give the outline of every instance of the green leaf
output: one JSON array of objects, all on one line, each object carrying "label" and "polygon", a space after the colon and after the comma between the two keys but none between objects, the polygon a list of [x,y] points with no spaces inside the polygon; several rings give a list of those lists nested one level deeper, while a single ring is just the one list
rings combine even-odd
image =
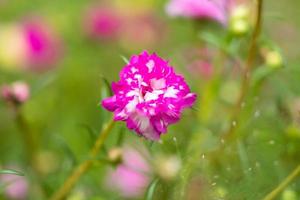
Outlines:
[{"label": "green leaf", "polygon": [[146,195],[146,198],[144,199],[149,200],[153,200],[153,196],[157,185],[159,181],[159,180],[157,177],[156,179],[152,181],[152,182],[148,188]]},{"label": "green leaf", "polygon": [[218,36],[214,34],[213,34],[210,32],[204,31],[206,32],[201,32],[200,34],[200,38],[207,42],[208,43],[219,48],[222,48],[223,46],[222,38],[221,38]]},{"label": "green leaf", "polygon": [[128,64],[129,62],[129,61],[125,56],[121,55],[120,56],[125,63]]},{"label": "green leaf", "polygon": [[90,125],[84,123],[80,123],[79,126],[84,129],[86,130],[89,135],[92,142],[94,143],[94,142],[98,136],[98,132],[93,128],[89,126]]},{"label": "green leaf", "polygon": [[101,88],[101,99],[103,99],[109,96],[112,96],[113,94],[111,89],[111,85],[110,83],[104,76],[100,76],[101,79],[103,84]]},{"label": "green leaf", "polygon": [[0,174],[8,174],[20,176],[24,176],[24,173],[14,170],[8,169],[2,169],[1,171],[0,169]]},{"label": "green leaf", "polygon": [[251,83],[252,87],[256,87],[262,83],[263,81],[264,80],[274,72],[274,68],[269,67],[265,66],[261,66],[257,68],[253,73]]}]

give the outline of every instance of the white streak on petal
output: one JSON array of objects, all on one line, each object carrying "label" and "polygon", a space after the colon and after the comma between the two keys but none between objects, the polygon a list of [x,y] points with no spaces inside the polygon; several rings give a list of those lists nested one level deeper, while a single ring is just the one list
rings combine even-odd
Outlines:
[{"label": "white streak on petal", "polygon": [[138,71],[138,69],[134,67],[132,67],[131,70],[132,73],[134,73]]},{"label": "white streak on petal", "polygon": [[157,90],[162,89],[166,87],[166,80],[163,78],[159,79],[151,79],[150,81],[151,87],[155,90]]},{"label": "white streak on petal", "polygon": [[153,68],[154,68],[155,64],[153,60],[149,60],[146,64],[146,65],[148,69],[148,73],[152,72]]},{"label": "white streak on petal", "polygon": [[165,91],[164,97],[175,98],[177,98],[177,93],[180,91],[176,89],[172,86],[168,88],[167,87],[166,93]]},{"label": "white streak on petal", "polygon": [[152,92],[147,92],[145,96],[144,97],[145,101],[149,101],[158,99],[159,95],[164,93],[163,92],[162,90],[155,90]]}]

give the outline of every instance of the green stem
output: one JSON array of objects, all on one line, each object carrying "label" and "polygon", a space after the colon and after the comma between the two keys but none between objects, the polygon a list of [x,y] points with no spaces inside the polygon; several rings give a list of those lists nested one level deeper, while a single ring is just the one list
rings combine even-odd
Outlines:
[{"label": "green stem", "polygon": [[20,108],[17,108],[16,111],[16,119],[15,119],[20,131],[20,133],[23,139],[24,145],[28,159],[29,162],[32,168],[35,169],[35,155],[37,151],[37,144],[35,140],[34,139],[32,132],[28,126],[28,125],[21,112]]},{"label": "green stem", "polygon": [[273,199],[284,189],[298,176],[300,175],[300,163],[292,172],[291,174],[286,177],[286,179],[285,179],[273,190],[266,196],[262,199],[265,200],[271,200]]},{"label": "green stem", "polygon": [[235,124],[232,124],[228,130],[224,135],[222,139],[227,140],[232,139],[235,134],[237,124],[238,125],[239,121],[239,117],[242,110],[242,106],[245,100],[247,94],[250,87],[250,79],[253,66],[257,52],[257,41],[259,37],[261,30],[262,20],[263,0],[257,0],[257,11],[256,20],[255,24],[254,31],[251,38],[249,50],[247,59],[245,63],[245,66],[242,77],[242,84],[239,97],[234,107],[233,114],[231,120]]},{"label": "green stem", "polygon": [[111,131],[115,123],[112,119],[108,124],[106,124],[99,135],[99,136],[94,145],[90,151],[89,156],[90,154],[90,159],[84,161],[76,167],[74,171],[72,173],[66,180],[59,190],[52,196],[51,200],[64,200],[71,190],[75,185],[82,175],[92,166],[93,162],[93,161],[97,156],[97,155],[103,146],[104,142]]}]

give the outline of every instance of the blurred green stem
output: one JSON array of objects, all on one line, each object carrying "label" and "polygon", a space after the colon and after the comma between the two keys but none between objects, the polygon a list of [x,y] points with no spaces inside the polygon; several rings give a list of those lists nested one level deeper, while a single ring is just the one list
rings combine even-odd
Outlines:
[{"label": "blurred green stem", "polygon": [[20,133],[23,139],[24,145],[28,159],[29,162],[32,168],[35,169],[35,155],[37,151],[37,144],[27,123],[22,114],[21,108],[17,106],[16,111],[16,117],[15,119],[17,124],[20,131]]},{"label": "blurred green stem", "polygon": [[72,173],[66,180],[59,190],[52,196],[51,200],[62,200],[66,198],[69,193],[83,174],[91,167],[93,163],[99,152],[103,146],[104,142],[111,131],[114,125],[115,124],[113,120],[110,120],[103,128],[89,154],[90,158],[84,161],[76,167],[74,171]]},{"label": "blurred green stem", "polygon": [[300,164],[299,164],[286,179],[285,179],[272,191],[265,197],[264,196],[263,200],[271,200],[273,199],[284,189],[298,176],[300,175]]},{"label": "blurred green stem", "polygon": [[250,79],[253,66],[257,52],[257,41],[259,37],[261,30],[262,20],[263,0],[257,0],[257,12],[254,30],[251,38],[248,56],[246,61],[245,63],[245,67],[242,76],[242,83],[239,97],[234,107],[233,114],[231,120],[231,122],[233,122],[227,132],[224,134],[222,139],[227,140],[228,140],[232,139],[235,134],[236,128],[239,122],[239,117],[248,91],[250,86]]}]

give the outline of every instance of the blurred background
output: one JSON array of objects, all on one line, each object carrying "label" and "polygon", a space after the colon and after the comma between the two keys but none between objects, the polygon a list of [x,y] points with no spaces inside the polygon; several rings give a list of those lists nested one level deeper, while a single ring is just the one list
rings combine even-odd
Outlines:
[{"label": "blurred background", "polygon": [[[143,51],[154,52],[171,63],[177,72],[184,75],[193,92],[199,94],[195,107],[185,112],[180,122],[170,127],[168,132],[159,142],[151,143],[126,129],[124,123],[117,124],[92,168],[80,180],[69,196],[68,200],[137,199],[207,199],[250,200],[261,199],[284,179],[300,162],[300,87],[299,82],[300,66],[300,18],[299,13],[300,1],[294,0],[281,1],[271,0],[264,1],[262,34],[258,41],[257,52],[249,89],[237,122],[230,119],[240,93],[243,64],[247,56],[255,11],[255,1],[234,1],[226,11],[224,19],[208,14],[198,18],[172,13],[168,6],[171,1],[161,0],[116,0],[84,1],[54,0],[50,1],[34,0],[0,0],[0,85],[1,89],[0,112],[0,169],[12,169],[24,173],[24,176],[0,175],[0,199],[48,199],[59,187],[77,164],[86,159],[89,151],[103,124],[111,117],[99,104],[102,98],[110,96],[106,82],[118,81],[120,71],[130,57]],[[300,181],[298,177],[279,195],[277,199],[290,200],[300,199]],[[122,164],[117,160],[122,153],[124,161],[132,164],[142,162],[146,167],[145,173],[130,172],[114,174]],[[231,126],[236,126],[235,140],[224,147],[219,154],[210,154],[221,146],[220,136]],[[129,179],[132,175],[136,178],[132,183]]]}]

